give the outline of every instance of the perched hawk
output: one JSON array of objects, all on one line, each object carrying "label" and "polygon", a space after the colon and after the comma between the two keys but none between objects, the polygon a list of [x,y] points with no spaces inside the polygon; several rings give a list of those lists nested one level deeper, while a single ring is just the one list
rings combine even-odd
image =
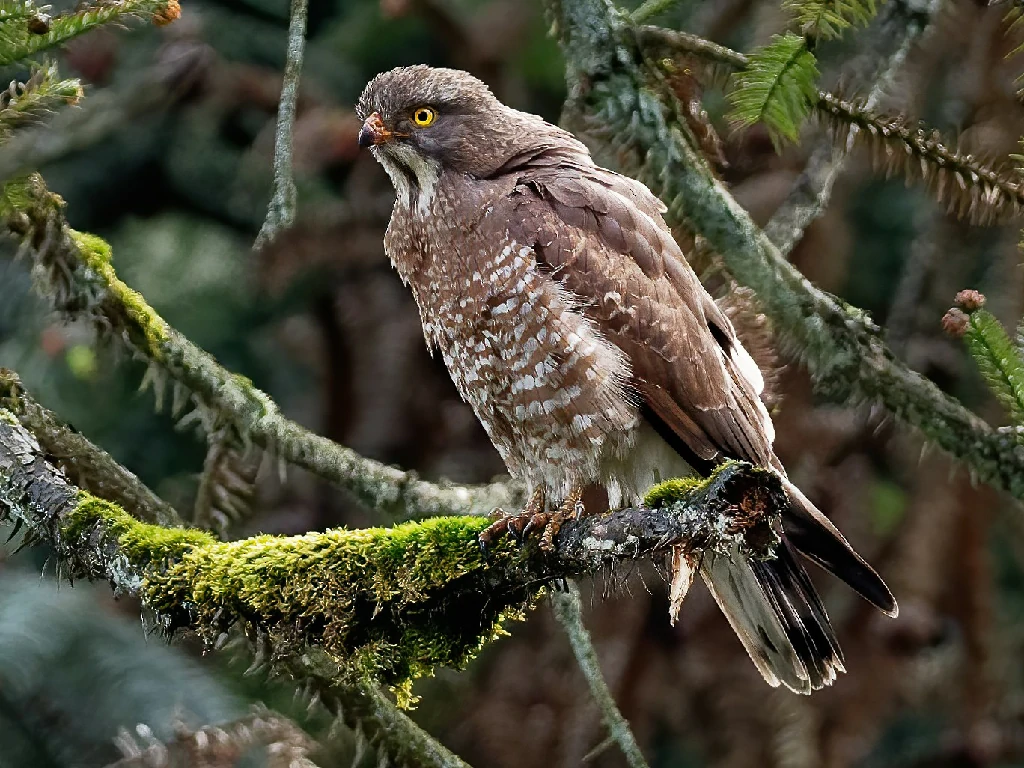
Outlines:
[{"label": "perched hawk", "polygon": [[481,81],[461,71],[415,66],[385,72],[368,83],[359,101],[360,146],[369,147],[392,179],[397,197],[385,240],[386,251],[417,302],[427,344],[439,350],[461,396],[471,405],[513,476],[523,479],[534,493],[525,515],[542,511],[545,497],[564,512],[576,508],[584,486],[603,485],[611,505],[636,503],[655,481],[707,472],[730,457],[775,469],[783,479],[791,502],[781,513],[783,538],[775,560],[753,560],[736,553],[703,558],[700,573],[765,680],[805,693],[831,683],[843,666],[841,651],[820,600],[793,549],[834,573],[882,611],[896,616],[896,603],[884,582],[786,476],[773,450],[773,424],[759,397],[763,378],[729,321],[702,286],[661,217],[666,208],[643,184],[595,165],[586,147],[570,134],[536,116],[503,106]]}]

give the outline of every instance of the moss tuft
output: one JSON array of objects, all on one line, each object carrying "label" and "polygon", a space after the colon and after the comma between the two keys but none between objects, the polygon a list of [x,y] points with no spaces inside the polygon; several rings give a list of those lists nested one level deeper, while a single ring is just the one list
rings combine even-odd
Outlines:
[{"label": "moss tuft", "polygon": [[316,642],[354,672],[372,676],[392,686],[402,703],[412,704],[408,683],[440,666],[462,668],[486,642],[502,634],[502,621],[522,615],[540,593],[540,586],[494,585],[494,565],[519,555],[506,543],[489,553],[492,568],[487,568],[477,545],[477,535],[489,522],[477,516],[431,518],[386,529],[335,530],[292,537],[257,536],[247,540],[199,546],[147,580],[146,590],[151,606],[173,617],[188,605],[194,615],[177,617],[181,623],[197,623],[210,641],[236,620],[269,635],[272,646],[296,646],[304,641]]},{"label": "moss tuft", "polygon": [[172,560],[197,547],[207,546],[217,541],[212,535],[194,529],[172,528],[140,522],[127,513],[117,505],[84,491],[79,491],[76,507],[65,517],[61,532],[66,540],[75,540],[98,531],[101,535],[115,537],[121,550],[131,563],[141,567]]},{"label": "moss tuft", "polygon": [[673,503],[684,500],[697,489],[705,485],[706,480],[698,477],[689,477],[687,478],[676,478],[665,481],[652,487],[643,498],[644,507],[654,509],[665,507]]},{"label": "moss tuft", "polygon": [[107,289],[114,295],[131,322],[138,330],[144,340],[146,351],[151,358],[157,360],[161,359],[161,347],[169,338],[169,326],[148,304],[140,293],[130,288],[117,277],[112,265],[112,250],[108,243],[98,236],[68,228],[68,232],[78,249],[85,264],[99,276]]}]

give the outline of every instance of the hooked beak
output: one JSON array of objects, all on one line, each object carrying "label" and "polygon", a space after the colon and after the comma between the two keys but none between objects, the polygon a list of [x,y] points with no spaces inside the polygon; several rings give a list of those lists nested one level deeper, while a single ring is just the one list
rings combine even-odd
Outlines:
[{"label": "hooked beak", "polygon": [[379,145],[391,139],[394,134],[386,128],[383,121],[378,112],[373,112],[365,121],[358,135],[358,146],[362,148]]}]

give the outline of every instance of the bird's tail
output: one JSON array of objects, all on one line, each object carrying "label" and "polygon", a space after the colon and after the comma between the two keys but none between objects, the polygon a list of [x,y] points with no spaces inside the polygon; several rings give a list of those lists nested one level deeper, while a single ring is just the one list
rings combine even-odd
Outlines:
[{"label": "bird's tail", "polygon": [[796,559],[784,538],[778,545],[775,558],[762,560],[747,556],[737,551],[728,554],[706,555],[701,567],[702,577],[759,671],[771,686],[782,684],[796,692],[805,694],[831,684],[837,673],[845,671],[842,654],[826,613],[806,573]]},{"label": "bird's tail", "polygon": [[783,535],[773,558],[759,559],[742,554],[738,549],[728,554],[706,555],[700,567],[702,577],[756,666],[770,685],[777,686],[781,683],[797,693],[807,693],[831,684],[837,673],[845,671],[841,650],[822,603],[806,572],[794,554],[794,549],[833,573],[887,614],[896,616],[897,607],[893,596],[879,576],[850,546],[838,531],[794,485],[783,479],[790,497],[790,507],[782,513]]}]

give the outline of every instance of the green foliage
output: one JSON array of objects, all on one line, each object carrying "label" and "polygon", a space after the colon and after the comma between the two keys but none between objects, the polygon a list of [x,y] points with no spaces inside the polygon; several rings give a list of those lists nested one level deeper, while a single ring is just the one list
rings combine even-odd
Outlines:
[{"label": "green foliage", "polygon": [[117,22],[124,22],[133,17],[150,17],[167,20],[175,18],[177,14],[177,0],[122,0],[118,2],[89,5],[52,18],[43,17],[33,3],[5,0],[0,11],[0,66],[20,61],[35,54],[62,44],[75,37],[102,25]]},{"label": "green foliage", "polygon": [[1007,410],[1012,421],[1018,425],[1024,425],[1024,360],[1022,354],[1024,347],[1019,342],[1015,345],[999,321],[988,310],[978,309],[969,314],[969,323],[964,335],[968,348],[987,384]]},{"label": "green foliage", "polygon": [[818,71],[815,58],[808,48],[804,37],[793,33],[773,36],[772,42],[751,54],[747,68],[734,74],[732,78],[733,87],[729,95],[733,108],[729,116],[734,123],[745,126],[763,122],[777,147],[783,138],[793,140],[797,138],[800,127],[818,98],[817,85]]},{"label": "green foliage", "polygon": [[76,104],[82,96],[82,86],[77,78],[61,79],[55,63],[47,63],[33,68],[29,78],[25,82],[12,81],[6,90],[0,93],[0,139],[5,138],[16,128],[35,121],[62,106]]},{"label": "green foliage", "polygon": [[866,25],[876,14],[879,0],[784,0],[783,8],[794,13],[801,30],[805,35],[820,39],[834,39],[840,37],[844,31],[855,25]]}]

